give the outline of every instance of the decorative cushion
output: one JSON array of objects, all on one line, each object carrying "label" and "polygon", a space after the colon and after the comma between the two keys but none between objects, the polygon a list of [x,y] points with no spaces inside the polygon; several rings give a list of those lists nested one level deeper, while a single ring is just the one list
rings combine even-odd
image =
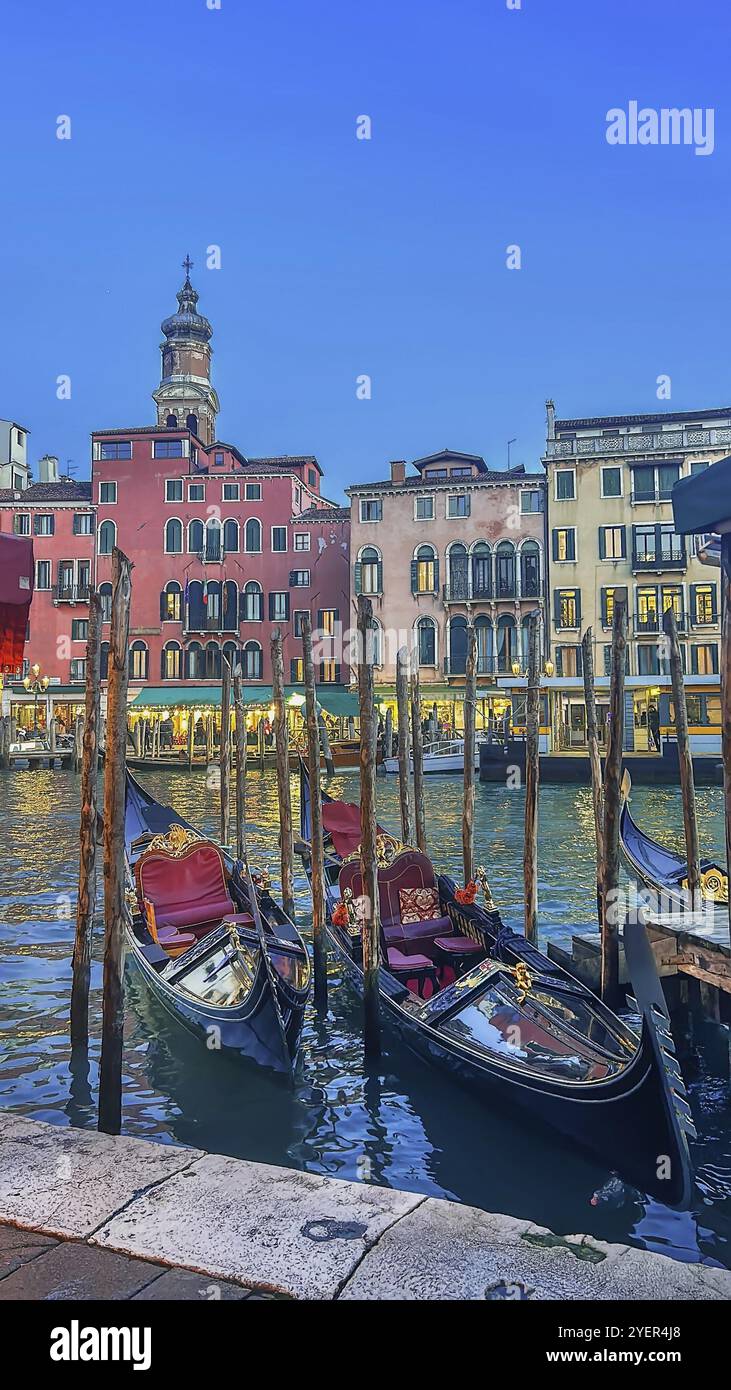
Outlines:
[{"label": "decorative cushion", "polygon": [[399,895],[400,915],[402,923],[416,923],[441,918],[442,914],[440,905],[438,889],[434,887],[415,887],[413,888],[399,888]]}]

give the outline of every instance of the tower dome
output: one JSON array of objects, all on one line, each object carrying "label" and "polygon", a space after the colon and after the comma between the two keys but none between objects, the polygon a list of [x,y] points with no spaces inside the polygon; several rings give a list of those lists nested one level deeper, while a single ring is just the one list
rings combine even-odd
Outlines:
[{"label": "tower dome", "polygon": [[160,346],[162,361],[161,382],[153,396],[157,407],[158,425],[173,428],[188,428],[207,446],[216,438],[216,419],[219,408],[218,398],[210,379],[212,326],[197,308],[199,297],[190,280],[191,259],[187,256],[182,265],[186,273],[184,284],[177,294],[178,310],[162,322],[163,341]]}]

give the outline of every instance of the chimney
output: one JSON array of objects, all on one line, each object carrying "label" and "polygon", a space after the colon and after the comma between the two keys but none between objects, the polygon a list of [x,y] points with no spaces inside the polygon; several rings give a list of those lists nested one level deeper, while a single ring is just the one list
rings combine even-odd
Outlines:
[{"label": "chimney", "polygon": [[547,435],[547,439],[551,440],[555,439],[555,406],[553,400],[548,399],[546,403]]},{"label": "chimney", "polygon": [[406,471],[406,462],[402,460],[392,460],[390,463],[391,484],[400,484],[405,481]]},{"label": "chimney", "polygon": [[39,482],[44,483],[54,483],[59,481],[59,459],[55,456],[45,455],[39,461],[38,467],[39,471]]}]

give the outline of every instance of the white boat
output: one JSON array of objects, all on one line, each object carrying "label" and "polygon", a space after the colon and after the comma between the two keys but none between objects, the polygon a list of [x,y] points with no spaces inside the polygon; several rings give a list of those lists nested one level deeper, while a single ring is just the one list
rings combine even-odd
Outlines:
[{"label": "white boat", "polygon": [[[441,740],[425,746],[423,752],[423,774],[434,773],[464,772],[464,739]],[[384,758],[382,765],[386,773],[397,774],[399,769],[398,757]],[[479,771],[479,750],[482,739],[477,739],[475,746],[475,769]],[[413,770],[413,756],[410,762]]]}]

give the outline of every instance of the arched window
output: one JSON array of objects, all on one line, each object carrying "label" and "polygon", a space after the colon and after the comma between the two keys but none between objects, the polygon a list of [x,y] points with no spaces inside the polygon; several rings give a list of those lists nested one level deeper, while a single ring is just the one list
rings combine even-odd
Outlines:
[{"label": "arched window", "polygon": [[176,642],[168,642],[163,649],[161,656],[161,679],[180,679],[182,675],[182,651],[180,645]]},{"label": "arched window", "polygon": [[259,643],[253,640],[246,642],[243,648],[243,674],[246,679],[261,679],[263,670],[262,659],[262,649]]},{"label": "arched window", "polygon": [[467,550],[464,544],[457,542],[450,545],[448,558],[449,568],[449,599],[465,602],[469,597],[469,564]]},{"label": "arched window", "polygon": [[169,413],[166,420],[166,425],[168,428],[177,429],[178,425],[177,415],[173,413]]},{"label": "arched window", "polygon": [[98,553],[102,555],[110,555],[116,543],[116,526],[114,522],[110,520],[105,520],[100,526],[98,534]]},{"label": "arched window", "polygon": [[228,519],[224,521],[223,530],[223,542],[224,550],[226,554],[238,553],[239,547],[239,528],[236,519]]},{"label": "arched window", "polygon": [[239,651],[236,643],[229,641],[224,643],[223,650],[223,655],[230,665],[232,671],[234,673],[239,662]]},{"label": "arched window", "polygon": [[235,580],[227,580],[223,586],[223,629],[227,631],[238,631],[238,588]]},{"label": "arched window", "polygon": [[507,614],[500,614],[497,625],[497,667],[499,674],[511,673],[513,661],[518,660],[517,639],[517,631],[514,618]]},{"label": "arched window", "polygon": [[523,544],[520,555],[521,581],[521,597],[536,598],[540,596],[540,547],[536,541],[530,540]]},{"label": "arched window", "polygon": [[462,616],[456,616],[450,619],[449,628],[449,675],[464,674],[466,670],[467,644],[467,620]]},{"label": "arched window", "polygon": [[437,645],[436,640],[437,634],[436,625],[433,619],[429,617],[422,617],[417,624],[417,657],[419,666],[432,667],[437,666]]},{"label": "arched window", "polygon": [[383,666],[383,632],[382,627],[379,621],[374,618],[370,634],[370,647],[372,664],[377,667]]},{"label": "arched window", "polygon": [[262,533],[260,521],[256,518],[250,518],[246,523],[244,548],[247,553],[257,553],[261,552],[262,546]]},{"label": "arched window", "polygon": [[[527,670],[529,663],[530,641],[530,616],[528,615],[522,619],[520,631],[520,645],[521,647],[520,658],[523,669]],[[539,653],[540,651],[540,636],[539,638]]]},{"label": "arched window", "polygon": [[496,547],[496,598],[516,598],[516,559],[514,546],[509,541],[503,541]]},{"label": "arched window", "polygon": [[198,419],[197,415],[193,413],[189,413],[186,418],[186,427],[193,433],[197,435],[198,431]]},{"label": "arched window", "polygon": [[129,649],[128,669],[130,680],[148,680],[148,659],[149,655],[147,645],[139,640],[132,643]]},{"label": "arched window", "polygon": [[186,622],[187,631],[204,631],[206,627],[206,606],[203,601],[203,585],[201,581],[195,580],[188,583],[188,592]]},{"label": "arched window", "polygon": [[191,642],[187,648],[185,654],[185,673],[187,678],[192,679],[202,679],[204,674],[203,651],[201,644],[198,642]]},{"label": "arched window", "polygon": [[245,586],[242,596],[242,621],[263,621],[263,595],[262,586],[256,581],[248,581]]},{"label": "arched window", "polygon": [[222,526],[220,521],[215,518],[210,518],[206,524],[205,531],[205,560],[215,562],[222,560]]},{"label": "arched window", "polygon": [[217,642],[209,642],[206,646],[204,655],[205,657],[205,678],[220,678],[221,672],[221,650]]},{"label": "arched window", "polygon": [[188,552],[199,555],[203,553],[204,545],[204,527],[203,522],[199,519],[195,519],[189,522],[188,529]]},{"label": "arched window", "polygon": [[100,678],[104,680],[108,679],[108,670],[110,643],[106,641],[101,643],[100,652]]},{"label": "arched window", "polygon": [[492,598],[491,554],[490,547],[486,542],[480,541],[473,546],[471,554],[472,586],[472,597],[476,599]]},{"label": "arched window", "polygon": [[437,592],[439,581],[439,566],[434,547],[430,545],[422,545],[417,548],[411,563],[411,590],[413,594],[433,594]]},{"label": "arched window", "polygon": [[112,587],[111,583],[103,583],[99,588],[99,594],[101,610],[101,619],[102,623],[109,623],[111,620],[112,598]]},{"label": "arched window", "polygon": [[376,547],[370,546],[363,549],[358,560],[355,565],[355,590],[357,594],[374,595],[383,593],[383,570],[381,554]]},{"label": "arched window", "polygon": [[477,671],[478,675],[494,674],[495,669],[494,652],[494,633],[491,621],[484,615],[479,615],[475,621],[475,630],[477,649]]},{"label": "arched window", "polygon": [[222,623],[222,586],[220,581],[215,580],[204,582],[205,617],[206,616],[205,626],[208,631],[215,631],[220,630]]},{"label": "arched window", "polygon": [[165,525],[164,548],[165,552],[169,554],[177,554],[182,553],[183,545],[183,532],[182,523],[176,518],[169,518]]},{"label": "arched window", "polygon": [[162,622],[169,621],[182,622],[182,594],[181,585],[176,581],[169,581],[160,595],[160,617]]}]

